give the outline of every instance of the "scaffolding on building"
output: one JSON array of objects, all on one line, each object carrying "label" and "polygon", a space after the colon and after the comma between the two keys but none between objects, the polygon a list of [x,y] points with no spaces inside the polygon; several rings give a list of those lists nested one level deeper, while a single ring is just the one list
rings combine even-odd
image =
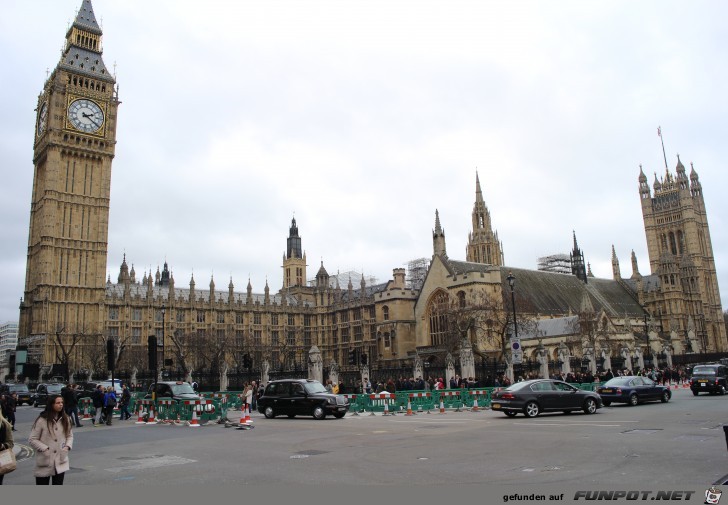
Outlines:
[{"label": "scaffolding on building", "polygon": [[569,255],[565,254],[555,254],[538,258],[538,264],[537,269],[540,271],[568,274],[572,274],[572,264]]},{"label": "scaffolding on building", "polygon": [[424,257],[411,260],[407,263],[407,270],[406,283],[408,288],[415,290],[420,290],[423,284],[429,267],[430,260]]}]

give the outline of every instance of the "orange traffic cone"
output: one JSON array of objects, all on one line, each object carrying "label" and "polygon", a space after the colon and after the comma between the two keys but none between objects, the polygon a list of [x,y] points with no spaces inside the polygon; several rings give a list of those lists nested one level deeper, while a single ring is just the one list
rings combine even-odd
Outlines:
[{"label": "orange traffic cone", "polygon": [[408,400],[406,416],[410,416],[414,415],[411,406],[411,401],[409,398]]},{"label": "orange traffic cone", "polygon": [[155,414],[154,409],[154,405],[150,405],[149,408],[149,414],[146,425],[147,424],[156,424]]},{"label": "orange traffic cone", "polygon": [[251,426],[253,422],[250,415],[251,414],[252,406],[253,405],[249,404],[247,406],[247,410],[246,417],[245,421],[248,426]]},{"label": "orange traffic cone", "polygon": [[199,427],[200,425],[198,421],[197,414],[196,405],[192,405],[192,417],[189,426],[194,427]]},{"label": "orange traffic cone", "polygon": [[440,399],[440,403],[439,412],[440,414],[444,414],[445,412],[444,402],[442,396]]},{"label": "orange traffic cone", "polygon": [[388,405],[388,403],[385,399],[384,406],[384,410],[383,415],[386,416],[390,415]]},{"label": "orange traffic cone", "polygon": [[479,410],[478,404],[477,395],[474,395],[474,402],[471,411],[476,412]]},{"label": "orange traffic cone", "polygon": [[141,403],[139,405],[138,418],[137,422],[134,424],[146,424],[146,422],[144,420],[143,407]]},{"label": "orange traffic cone", "polygon": [[92,417],[90,411],[90,403],[86,403],[85,407],[85,411],[83,417],[84,420],[88,419],[92,419]]}]

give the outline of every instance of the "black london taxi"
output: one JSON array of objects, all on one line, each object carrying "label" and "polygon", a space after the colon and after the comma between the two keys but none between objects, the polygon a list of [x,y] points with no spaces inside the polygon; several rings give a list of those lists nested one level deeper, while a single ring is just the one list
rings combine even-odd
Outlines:
[{"label": "black london taxi", "polygon": [[257,404],[258,411],[264,414],[266,418],[271,419],[278,415],[286,415],[290,418],[300,415],[311,416],[318,420],[324,419],[328,415],[332,415],[336,418],[344,418],[350,407],[348,400],[345,396],[327,392],[326,388],[319,381],[308,379],[287,379],[272,381],[268,383],[262,396],[258,399]]}]

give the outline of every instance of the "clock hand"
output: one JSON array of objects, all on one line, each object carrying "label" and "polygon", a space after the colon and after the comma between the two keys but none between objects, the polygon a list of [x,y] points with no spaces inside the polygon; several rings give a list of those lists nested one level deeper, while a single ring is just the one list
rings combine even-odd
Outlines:
[{"label": "clock hand", "polygon": [[101,127],[100,126],[99,123],[94,120],[94,116],[92,114],[82,113],[82,116],[88,119],[97,126]]}]

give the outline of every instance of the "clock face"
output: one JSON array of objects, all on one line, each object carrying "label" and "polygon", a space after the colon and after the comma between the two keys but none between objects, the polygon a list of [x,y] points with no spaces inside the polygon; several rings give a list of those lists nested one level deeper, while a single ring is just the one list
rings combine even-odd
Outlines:
[{"label": "clock face", "polygon": [[104,113],[98,104],[88,99],[78,99],[71,102],[68,108],[68,119],[75,128],[86,133],[94,133],[101,129],[104,123]]},{"label": "clock face", "polygon": [[47,125],[48,111],[48,106],[46,101],[41,106],[38,115],[37,133],[40,135],[45,131]]}]

